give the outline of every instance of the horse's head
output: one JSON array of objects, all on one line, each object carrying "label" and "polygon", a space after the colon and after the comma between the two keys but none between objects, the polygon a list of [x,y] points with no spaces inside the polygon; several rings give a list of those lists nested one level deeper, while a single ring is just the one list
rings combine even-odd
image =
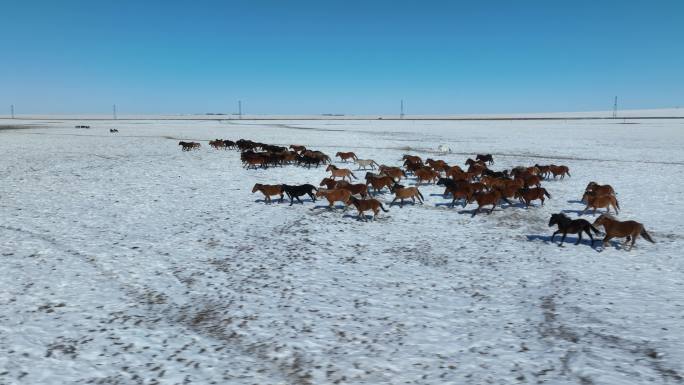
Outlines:
[{"label": "horse's head", "polygon": [[560,213],[556,214],[552,214],[550,219],[549,222],[548,226],[551,227],[556,224],[560,223],[560,220],[564,218],[565,216],[564,214]]},{"label": "horse's head", "polygon": [[255,184],[252,190],[252,193],[254,193],[259,190],[262,186],[263,185],[258,183],[256,184]]},{"label": "horse's head", "polygon": [[327,191],[328,190],[321,189],[317,191],[315,195],[316,197],[320,197],[326,195]]}]

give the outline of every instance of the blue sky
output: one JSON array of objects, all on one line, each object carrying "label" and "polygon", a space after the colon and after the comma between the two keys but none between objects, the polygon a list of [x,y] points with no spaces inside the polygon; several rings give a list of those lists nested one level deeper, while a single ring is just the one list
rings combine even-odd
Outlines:
[{"label": "blue sky", "polygon": [[36,1],[3,1],[0,16],[0,115],[13,103],[18,113],[108,113],[115,102],[121,113],[167,113],[234,112],[241,98],[246,113],[273,114],[329,113],[372,114],[398,113],[399,99],[405,99],[407,114],[429,114],[592,110],[612,108],[612,98],[618,94],[622,108],[684,107],[684,1],[351,1],[264,1]]}]

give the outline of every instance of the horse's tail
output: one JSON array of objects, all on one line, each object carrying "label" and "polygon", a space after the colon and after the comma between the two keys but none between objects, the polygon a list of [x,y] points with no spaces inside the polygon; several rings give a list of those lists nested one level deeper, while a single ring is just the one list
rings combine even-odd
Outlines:
[{"label": "horse's tail", "polygon": [[421,192],[417,189],[416,190],[416,191],[421,200],[423,201],[425,200]]},{"label": "horse's tail", "polygon": [[351,171],[350,174],[354,179],[358,179]]},{"label": "horse's tail", "polygon": [[643,238],[652,243],[656,243],[655,242],[651,237],[650,234],[646,231],[644,227],[642,225],[642,228],[640,234]]},{"label": "horse's tail", "polygon": [[389,212],[389,210],[386,210],[382,204],[383,203],[379,203],[379,207],[385,212]]},{"label": "horse's tail", "polygon": [[617,208],[621,210],[621,209],[618,202],[617,198],[615,198],[615,204]]},{"label": "horse's tail", "polygon": [[600,234],[600,231],[591,224],[589,224],[590,229],[594,232],[595,236],[596,235]]},{"label": "horse's tail", "polygon": [[545,196],[549,198],[551,198],[551,196],[545,188],[542,188],[542,190]]},{"label": "horse's tail", "polygon": [[567,174],[570,178],[571,176],[571,175],[569,171],[569,169],[567,170]]}]

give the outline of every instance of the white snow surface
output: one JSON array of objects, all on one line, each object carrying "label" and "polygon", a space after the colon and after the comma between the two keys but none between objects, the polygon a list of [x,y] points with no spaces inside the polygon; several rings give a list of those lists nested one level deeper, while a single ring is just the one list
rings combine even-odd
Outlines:
[{"label": "white snow surface", "polygon": [[[684,278],[682,218],[684,159],[684,120],[641,120],[629,125],[611,121],[269,121],[125,121],[87,122],[92,129],[74,129],[75,121],[13,121],[24,129],[0,129],[1,174],[0,195],[0,384],[609,384],[684,384]],[[438,186],[420,186],[426,204],[393,206],[373,222],[357,221],[355,210],[326,210],[323,202],[264,204],[262,195],[250,193],[254,183],[318,183],[327,173],[321,168],[280,167],[255,170],[242,169],[238,151],[212,150],[205,142],[213,138],[246,139],[281,145],[300,144],[332,154],[348,150],[382,164],[398,165],[406,152],[459,164],[478,153],[494,153],[494,170],[538,163],[566,164],[572,177],[542,182],[552,195],[544,207],[500,207],[490,215],[470,216],[473,206],[449,208]],[[574,218],[584,206],[578,201],[588,181],[611,184],[619,194],[620,218],[642,221],[657,243],[638,239],[636,248],[628,252],[615,243],[607,248],[573,245],[576,236],[569,235],[563,248],[550,242],[549,215],[563,210]],[[202,140],[201,151],[181,152],[178,140]],[[438,145],[447,145],[453,153],[437,154]],[[392,194],[377,195],[388,208]]]}]

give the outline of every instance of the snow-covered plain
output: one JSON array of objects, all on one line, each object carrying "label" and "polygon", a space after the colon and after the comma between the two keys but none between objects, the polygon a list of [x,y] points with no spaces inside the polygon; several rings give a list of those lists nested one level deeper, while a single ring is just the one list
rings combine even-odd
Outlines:
[{"label": "snow-covered plain", "polygon": [[[31,127],[0,130],[0,256],[0,384],[501,384],[524,383],[575,384],[676,384],[684,382],[684,279],[682,216],[684,159],[684,120],[644,120],[631,124],[603,121],[432,122],[394,121],[97,121],[5,121],[0,123]],[[392,208],[373,222],[357,221],[354,210],[325,210],[324,202],[266,205],[251,189],[254,183],[318,183],[326,174],[324,170],[293,167],[243,170],[237,152],[212,150],[205,143],[201,151],[180,152],[179,139],[245,138],[275,144],[299,144],[331,154],[347,150],[384,164],[399,165],[402,154],[409,153],[459,164],[476,153],[494,153],[496,169],[539,163],[568,164],[573,177],[543,183],[553,196],[543,208],[499,207],[493,214],[470,217],[474,206],[450,208],[437,186],[421,186],[426,204]],[[591,180],[615,186],[622,210],[618,218],[642,221],[657,243],[640,240],[632,251],[573,244],[572,234],[562,249],[550,242],[549,214],[561,211],[577,217],[583,188]],[[443,155],[432,152],[442,144],[454,152]],[[91,124],[92,129],[74,129],[74,124]],[[379,195],[386,207],[392,196]]]}]

